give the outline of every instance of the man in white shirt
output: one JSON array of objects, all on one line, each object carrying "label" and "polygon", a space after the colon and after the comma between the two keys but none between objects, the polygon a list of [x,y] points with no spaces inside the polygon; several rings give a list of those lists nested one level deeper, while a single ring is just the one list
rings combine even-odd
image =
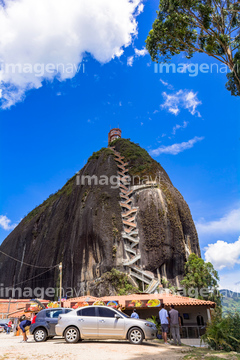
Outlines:
[{"label": "man in white shirt", "polygon": [[166,345],[168,345],[167,340],[167,334],[169,326],[169,318],[167,310],[164,308],[165,306],[162,302],[161,307],[162,308],[159,312],[159,316],[161,324],[162,330],[162,336]]}]

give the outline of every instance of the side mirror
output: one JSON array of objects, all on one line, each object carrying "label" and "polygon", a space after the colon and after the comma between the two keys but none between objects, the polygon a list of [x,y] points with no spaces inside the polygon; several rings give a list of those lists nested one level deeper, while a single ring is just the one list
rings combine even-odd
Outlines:
[{"label": "side mirror", "polygon": [[122,318],[117,314],[115,314],[115,318],[118,319]]}]

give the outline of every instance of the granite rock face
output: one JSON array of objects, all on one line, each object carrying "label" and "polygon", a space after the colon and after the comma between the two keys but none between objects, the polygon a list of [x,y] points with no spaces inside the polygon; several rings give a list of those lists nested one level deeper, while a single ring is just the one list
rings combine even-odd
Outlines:
[{"label": "granite rock face", "polygon": [[[58,283],[59,272],[57,267],[47,271],[46,270],[61,262],[63,263],[63,286],[66,290],[71,287],[77,291],[71,295],[96,294],[95,281],[108,271],[114,268],[124,272],[127,268],[123,266],[124,250],[122,235],[123,226],[121,212],[119,190],[116,180],[118,169],[112,150],[103,148],[98,152],[93,154],[80,172],[67,182],[63,188],[53,195],[27,215],[5,240],[1,245],[0,250],[21,261],[12,260],[0,253],[0,283],[5,286],[15,286],[21,288],[56,287]],[[129,173],[131,177],[131,185],[143,185],[152,181],[155,185],[143,187],[133,194],[133,204],[138,207],[137,222],[140,240],[139,246],[141,253],[141,267],[162,278],[177,286],[184,275],[184,264],[189,253],[193,252],[200,256],[200,252],[197,233],[188,206],[182,196],[172,184],[168,176],[160,164],[153,160],[145,150],[125,139],[119,139],[114,142],[115,149],[128,161]],[[88,179],[81,176],[95,176],[88,185]],[[101,288],[101,295],[108,295],[107,288],[105,293]],[[33,267],[25,264],[31,264],[38,267]],[[115,291],[111,288],[111,295]]]}]

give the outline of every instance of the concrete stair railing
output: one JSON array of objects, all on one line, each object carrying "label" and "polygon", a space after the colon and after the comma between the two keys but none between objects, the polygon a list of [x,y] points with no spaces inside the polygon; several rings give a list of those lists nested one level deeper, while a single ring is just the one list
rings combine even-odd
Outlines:
[{"label": "concrete stair railing", "polygon": [[114,153],[116,163],[119,170],[117,173],[119,177],[119,185],[120,195],[121,199],[120,204],[122,211],[122,216],[123,228],[122,237],[124,241],[124,246],[126,259],[123,259],[123,265],[129,269],[128,274],[129,278],[134,285],[134,286],[138,287],[138,284],[135,279],[139,280],[148,286],[148,292],[150,293],[154,291],[159,284],[159,281],[154,279],[154,275],[152,273],[144,271],[141,268],[140,259],[141,261],[141,255],[139,247],[139,241],[138,228],[136,219],[138,210],[138,208],[132,206],[132,200],[131,195],[138,190],[145,189],[143,188],[157,186],[157,184],[145,185],[136,186],[130,187],[129,183],[128,168],[127,169],[128,164],[125,159],[120,153],[116,151],[114,147],[109,147]]},{"label": "concrete stair railing", "polygon": [[149,285],[146,291],[146,293],[153,293],[160,283],[159,284],[159,280],[153,279]]}]

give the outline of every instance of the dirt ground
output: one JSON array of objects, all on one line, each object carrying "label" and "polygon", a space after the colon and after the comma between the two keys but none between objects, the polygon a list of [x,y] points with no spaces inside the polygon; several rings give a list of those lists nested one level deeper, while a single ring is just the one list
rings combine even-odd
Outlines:
[{"label": "dirt ground", "polygon": [[16,337],[12,335],[0,334],[0,360],[6,359],[27,360],[33,359],[40,360],[54,359],[59,360],[109,360],[161,360],[178,360],[183,358],[189,351],[188,347],[181,347],[161,344],[158,340],[144,342],[143,345],[132,345],[127,341],[83,341],[76,344],[67,344],[64,339],[58,337],[43,343],[36,343],[30,335],[27,343],[21,343],[22,336]]}]

